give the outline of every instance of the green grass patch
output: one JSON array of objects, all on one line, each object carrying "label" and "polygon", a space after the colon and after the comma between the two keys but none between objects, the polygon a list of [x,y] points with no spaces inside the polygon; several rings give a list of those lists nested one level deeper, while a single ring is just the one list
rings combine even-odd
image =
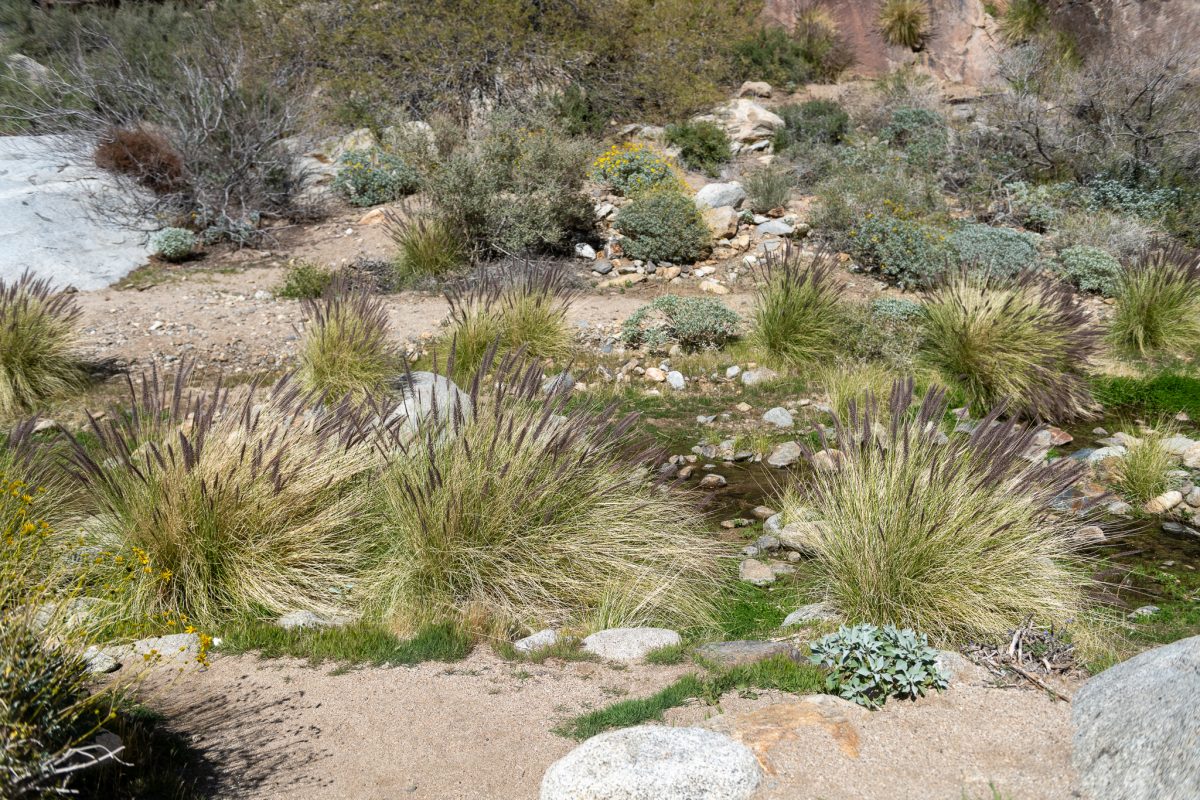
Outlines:
[{"label": "green grass patch", "polygon": [[1133,572],[1134,580],[1153,589],[1153,598],[1147,601],[1161,609],[1154,614],[1133,620],[1132,638],[1137,644],[1156,645],[1168,644],[1189,637],[1200,635],[1200,574],[1190,571],[1169,572],[1152,566],[1138,566]]},{"label": "green grass patch", "polygon": [[1127,409],[1140,411],[1149,414],[1173,415],[1183,410],[1194,420],[1200,420],[1200,378],[1173,373],[1162,373],[1151,377],[1143,378],[1099,376],[1092,379],[1092,391],[1095,398],[1105,406],[1107,410]]},{"label": "green grass patch", "polygon": [[594,654],[581,648],[580,640],[568,637],[559,639],[556,643],[527,653],[522,653],[516,650],[512,642],[504,641],[499,642],[492,645],[497,655],[507,660],[537,664],[541,664],[548,660],[553,659],[568,661],[598,661],[599,657]]},{"label": "green grass patch", "polygon": [[345,626],[311,629],[284,630],[270,621],[247,620],[232,625],[222,632],[221,650],[230,653],[257,652],[263,659],[288,657],[304,659],[314,666],[334,661],[342,667],[361,665],[379,666],[392,665],[411,665],[428,661],[452,662],[461,660],[469,654],[473,645],[472,637],[450,622],[424,626],[411,639],[402,639],[380,625],[361,621]]},{"label": "green grass patch", "polygon": [[731,640],[761,638],[776,634],[786,615],[805,603],[800,587],[784,585],[758,587],[738,581],[721,598],[718,610],[718,626],[723,635]]},{"label": "green grass patch", "polygon": [[687,645],[680,643],[681,644],[667,645],[653,650],[646,654],[644,658],[645,662],[649,664],[660,665],[675,665],[683,662],[689,649]]},{"label": "green grass patch", "polygon": [[821,692],[826,674],[814,665],[797,663],[783,655],[757,662],[704,676],[688,674],[649,697],[623,700],[601,709],[583,714],[556,728],[555,732],[565,737],[584,740],[605,731],[632,726],[654,720],[661,720],[667,710],[681,706],[696,698],[715,704],[725,692],[772,689],[800,694]]}]

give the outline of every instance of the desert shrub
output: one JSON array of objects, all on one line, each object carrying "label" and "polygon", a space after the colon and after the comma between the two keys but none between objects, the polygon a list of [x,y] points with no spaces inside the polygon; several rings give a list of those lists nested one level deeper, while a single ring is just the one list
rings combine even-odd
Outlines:
[{"label": "desert shrub", "polygon": [[604,131],[612,111],[578,84],[573,83],[552,99],[552,107],[565,133],[571,136],[598,135]]},{"label": "desert shrub", "polygon": [[168,262],[182,262],[190,257],[196,244],[195,234],[188,230],[181,228],[169,227],[161,231],[154,236],[151,245],[156,255]]},{"label": "desert shrub", "polygon": [[610,185],[618,193],[629,196],[651,189],[676,186],[678,181],[667,160],[647,147],[637,143],[615,144],[593,161],[590,173],[593,180]]},{"label": "desert shrub", "polygon": [[265,405],[256,405],[252,391],[235,399],[227,389],[193,393],[186,389],[187,369],[182,369],[170,386],[152,374],[131,385],[127,406],[91,423],[86,446],[82,437],[73,438],[73,472],[95,513],[81,522],[86,544],[112,556],[97,568],[96,586],[123,585],[127,588],[112,612],[143,621],[181,612],[197,626],[215,625],[245,615],[306,609],[330,614],[344,611],[360,552],[365,493],[347,488],[376,464],[372,451],[347,433],[342,411],[315,419],[313,410],[287,379],[274,386]]},{"label": "desert shrub", "polygon": [[81,312],[69,294],[54,292],[47,280],[34,278],[28,271],[11,284],[0,279],[0,419],[31,411],[47,400],[81,388],[87,376],[77,349],[76,325]]},{"label": "desert shrub", "polygon": [[773,165],[765,165],[749,172],[743,180],[750,209],[755,212],[764,213],[773,209],[786,206],[790,199],[791,189],[794,184],[794,177],[789,169]]},{"label": "desert shrub", "polygon": [[1007,198],[1010,214],[1014,221],[1034,232],[1044,233],[1056,225],[1073,201],[1078,187],[1070,182],[1032,185],[1024,181],[1011,181],[1003,185],[1003,190]]},{"label": "desert shrub", "polygon": [[903,288],[926,287],[937,281],[954,259],[954,250],[941,230],[905,214],[900,208],[897,213],[890,210],[880,214],[867,214],[847,236],[847,249],[861,267],[881,274]]},{"label": "desert shrub", "polygon": [[849,317],[844,338],[847,354],[860,361],[873,362],[871,366],[882,365],[890,369],[893,377],[897,374],[915,374],[916,360],[921,338],[921,323],[923,316],[923,307],[920,303],[896,298],[880,298],[865,306],[853,304],[847,306]]},{"label": "desert shrub", "polygon": [[852,50],[839,32],[833,17],[819,7],[801,9],[791,32],[779,26],[764,27],[733,45],[734,75],[739,79],[762,80],[778,86],[798,85],[809,82],[826,82],[834,80],[854,62]]},{"label": "desert shrub", "polygon": [[701,171],[713,178],[719,174],[721,166],[729,162],[733,158],[729,139],[724,130],[715,123],[706,121],[689,121],[668,126],[665,133],[666,142],[680,149],[680,158],[687,167],[694,170]]},{"label": "desert shrub", "polygon": [[[286,96],[292,66],[272,62],[256,42],[251,42],[233,10],[212,8],[179,13],[163,10],[158,16],[172,20],[158,41],[148,44],[162,29],[157,21],[138,31],[117,32],[95,14],[86,14],[70,24],[69,42],[57,55],[57,66],[37,89],[36,99],[14,103],[7,114],[23,124],[61,135],[55,144],[74,156],[94,157],[119,169],[117,181],[93,198],[108,213],[126,213],[139,221],[146,216],[187,217],[200,229],[219,219],[256,224],[260,216],[297,214],[303,175],[294,150],[285,143],[299,128],[303,105]],[[121,10],[110,18],[137,19],[137,12]]]},{"label": "desert shrub", "polygon": [[1054,271],[1080,291],[1111,296],[1117,291],[1122,272],[1121,264],[1103,249],[1080,245],[1066,248],[1060,251],[1054,263]]},{"label": "desert shrub", "polygon": [[1161,187],[1150,188],[1131,184],[1118,178],[1103,175],[1095,178],[1088,183],[1085,204],[1090,211],[1103,209],[1148,220],[1160,219],[1175,203],[1176,194],[1173,189]]},{"label": "desert shrub", "polygon": [[975,223],[965,223],[959,225],[947,238],[947,243],[955,250],[959,262],[971,269],[1002,276],[1011,277],[1021,272],[1034,269],[1038,260],[1037,238],[1033,235],[1007,228]]},{"label": "desert shrub", "polygon": [[841,458],[839,470],[817,470],[789,495],[783,510],[788,519],[811,521],[800,529],[814,584],[824,588],[825,598],[848,622],[914,628],[945,642],[998,641],[1027,620],[1060,624],[1079,618],[1089,573],[1076,565],[1077,531],[1086,521],[1053,512],[1056,497],[1079,480],[1087,467],[1070,459],[1033,464],[1023,456],[1033,442],[1036,430],[997,423],[1002,409],[992,410],[970,436],[944,437],[939,427],[948,407],[944,392],[931,389],[913,412],[911,383],[897,382],[888,401],[868,404],[853,416],[835,421]]},{"label": "desert shrub", "polygon": [[399,356],[389,338],[389,328],[386,310],[378,297],[361,288],[353,288],[340,278],[334,280],[320,300],[304,300],[304,311],[308,321],[300,345],[298,377],[304,388],[335,401],[349,395],[356,400],[383,390],[389,378],[396,376],[400,370]]},{"label": "desert shrub", "polygon": [[879,12],[878,23],[883,38],[888,44],[908,48],[914,51],[922,50],[929,34],[930,22],[929,9],[924,0],[884,0]]},{"label": "desert shrub", "polygon": [[626,344],[633,347],[644,346],[651,350],[662,350],[677,343],[686,350],[718,349],[736,335],[741,318],[719,301],[711,298],[663,295],[638,309],[622,325],[622,337]]},{"label": "desert shrub", "polygon": [[810,643],[810,662],[829,670],[825,688],[843,698],[869,708],[881,706],[890,698],[915,699],[924,695],[927,689],[942,690],[948,687],[949,679],[938,664],[938,652],[929,645],[927,637],[908,629],[901,630],[889,624],[879,628],[867,622],[851,627],[843,626],[836,632]]},{"label": "desert shrub", "polygon": [[169,193],[178,189],[184,170],[182,158],[173,149],[164,136],[143,126],[129,128],[113,128],[102,136],[94,151],[94,163],[103,169],[131,176],[139,183],[157,193]]},{"label": "desert shrub", "polygon": [[450,340],[445,348],[454,350],[453,370],[457,376],[470,376],[484,362],[490,349],[498,348],[503,356],[520,350],[529,357],[540,359],[567,359],[574,350],[574,337],[565,317],[573,297],[568,275],[563,267],[526,261],[488,270],[476,279],[447,287],[444,293],[450,305]]},{"label": "desert shrub", "polygon": [[395,201],[413,193],[419,188],[419,173],[402,156],[375,148],[348,151],[340,157],[338,170],[331,185],[353,205],[361,207],[372,206]]},{"label": "desert shrub", "polygon": [[946,209],[940,182],[928,171],[915,169],[896,158],[881,146],[844,148],[830,175],[813,187],[816,197],[811,220],[814,230],[839,246],[846,247],[848,234],[874,215],[893,215],[931,221],[944,217]]},{"label": "desert shrub", "polygon": [[389,233],[397,248],[394,264],[395,270],[402,279],[418,277],[442,277],[459,269],[467,263],[468,257],[459,234],[449,223],[437,216],[422,215],[403,221],[394,217],[389,219]]},{"label": "desert shrub", "polygon": [[931,168],[940,163],[946,156],[949,144],[948,128],[945,121],[937,112],[922,108],[898,108],[892,113],[891,120],[881,133],[882,138],[890,145],[902,150],[907,161],[915,166]]},{"label": "desert shrub", "polygon": [[844,317],[842,305],[842,288],[834,278],[835,262],[831,253],[823,251],[808,260],[789,245],[782,253],[772,252],[767,255],[755,289],[753,337],[757,345],[770,354],[792,364],[818,362],[835,352]]},{"label": "desert shrub", "polygon": [[509,113],[498,113],[489,118],[481,133],[468,137],[456,150],[433,165],[424,188],[435,215],[461,234],[468,248],[481,257],[564,250],[575,234],[588,231],[594,222],[594,207],[581,190],[592,145],[572,139],[534,119],[525,119]]},{"label": "desert shrub", "polygon": [[1066,213],[1056,223],[1052,239],[1054,248],[1059,251],[1074,246],[1090,246],[1105,250],[1122,262],[1135,259],[1151,244],[1155,237],[1154,227],[1138,219],[1118,215],[1104,210],[1090,211],[1079,210]]},{"label": "desert shrub", "polygon": [[776,112],[784,121],[784,127],[776,131],[773,140],[773,146],[776,152],[781,152],[794,145],[801,144],[840,144],[848,132],[850,119],[848,113],[834,100],[812,100],[801,104],[791,104],[780,107]]},{"label": "desert shrub", "polygon": [[1085,414],[1092,401],[1084,372],[1096,345],[1096,333],[1090,326],[1088,315],[1068,286],[1035,278],[1027,274],[1006,282],[962,273],[931,290],[925,299],[925,334],[922,349],[923,360],[963,394],[974,411],[985,411],[1006,402],[1009,413],[1035,419],[1068,420]]},{"label": "desert shrub", "polygon": [[710,247],[711,233],[693,199],[679,191],[664,189],[639,194],[616,215],[613,226],[620,232],[623,252],[634,259],[691,263],[700,258]]},{"label": "desert shrub", "polygon": [[[519,626],[563,625],[599,614],[619,624],[707,624],[712,618],[712,602],[721,571],[715,545],[687,494],[662,491],[640,468],[642,454],[630,455],[629,433],[635,418],[613,419],[611,410],[595,414],[581,408],[567,409],[567,397],[558,393],[539,399],[543,373],[514,359],[496,366],[484,361],[478,375],[494,373],[501,390],[488,396],[472,391],[473,418],[454,423],[455,436],[443,436],[435,425],[423,427],[417,441],[388,462],[379,481],[382,520],[376,538],[381,548],[362,583],[369,606],[385,620],[404,627],[451,619],[493,631]],[[492,474],[497,465],[503,465],[503,476]]]},{"label": "desert shrub", "polygon": [[1117,310],[1111,322],[1109,338],[1123,352],[1144,357],[1159,356],[1188,356],[1200,353],[1200,260],[1179,246],[1157,247],[1146,253],[1122,275],[1116,292]]},{"label": "desert shrub", "polygon": [[1143,431],[1137,442],[1128,447],[1125,456],[1117,460],[1112,471],[1113,485],[1120,495],[1136,505],[1142,505],[1167,491],[1170,484],[1169,472],[1177,466],[1177,459],[1164,447],[1164,441],[1177,432],[1169,424],[1160,424],[1154,429]]},{"label": "desert shrub", "polygon": [[310,261],[299,260],[290,262],[282,283],[275,292],[281,297],[300,300],[312,300],[322,297],[330,288],[335,278],[333,271]]}]

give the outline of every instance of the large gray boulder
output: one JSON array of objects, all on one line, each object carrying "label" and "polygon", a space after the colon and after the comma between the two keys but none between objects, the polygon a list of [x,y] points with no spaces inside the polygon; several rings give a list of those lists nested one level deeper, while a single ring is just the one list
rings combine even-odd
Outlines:
[{"label": "large gray boulder", "polygon": [[733,181],[722,183],[710,183],[698,190],[695,197],[695,203],[701,209],[711,208],[736,207],[746,198],[747,194],[740,182]]},{"label": "large gray boulder", "polygon": [[540,800],[744,800],[752,796],[762,780],[762,771],[754,755],[746,746],[723,734],[699,728],[676,728],[653,726],[639,726],[602,734],[592,738],[552,765],[543,776]]},{"label": "large gray boulder", "polygon": [[[68,149],[49,136],[0,136],[0,255],[0,280],[13,281],[28,269],[39,277],[49,279],[56,288],[73,286],[83,291],[104,288],[148,261],[149,250],[146,230],[158,227],[154,219],[132,220],[128,202],[117,203],[123,197],[114,178],[82,157],[67,156]],[[100,211],[105,205],[113,207],[106,214]]]},{"label": "large gray boulder", "polygon": [[402,438],[410,438],[416,434],[423,422],[436,419],[439,424],[451,422],[460,416],[464,421],[470,419],[473,413],[471,398],[450,379],[432,372],[418,371],[400,376],[393,385],[399,398],[396,405],[384,419],[384,426],[393,427]]},{"label": "large gray boulder", "polygon": [[1200,797],[1200,635],[1150,650],[1093,677],[1080,688],[1073,699],[1072,715],[1075,728],[1073,760],[1085,794],[1097,800],[1190,800]]}]

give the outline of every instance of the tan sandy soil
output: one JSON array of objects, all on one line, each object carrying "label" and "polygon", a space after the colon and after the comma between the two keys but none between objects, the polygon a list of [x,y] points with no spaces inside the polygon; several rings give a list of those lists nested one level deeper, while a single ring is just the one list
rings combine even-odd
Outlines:
[{"label": "tan sandy soil", "polygon": [[[463,662],[382,669],[363,669],[339,676],[292,661],[262,661],[249,656],[216,657],[209,671],[182,678],[152,703],[170,715],[172,728],[187,735],[213,769],[213,780],[204,786],[208,796],[237,799],[346,800],[488,800],[536,798],[543,770],[575,746],[550,730],[568,717],[627,697],[646,696],[689,670],[689,666],[624,668],[594,663],[548,663],[543,666],[505,662],[482,648]],[[775,725],[761,753],[772,774],[759,795],[764,800],[875,800],[991,798],[990,781],[1008,798],[1057,800],[1071,797],[1069,706],[1034,690],[990,688],[959,683],[942,695],[911,703],[892,703],[879,713],[849,713],[857,757],[847,753],[844,731],[822,724]],[[743,714],[798,701],[779,692],[726,696],[719,707],[696,704],[669,712],[668,724],[744,728]]]}]

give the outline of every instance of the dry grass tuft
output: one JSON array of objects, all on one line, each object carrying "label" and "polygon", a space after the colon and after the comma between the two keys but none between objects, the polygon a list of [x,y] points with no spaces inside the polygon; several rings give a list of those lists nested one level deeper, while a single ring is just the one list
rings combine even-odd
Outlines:
[{"label": "dry grass tuft", "polygon": [[390,341],[387,314],[381,300],[363,287],[352,287],[340,276],[335,278],[320,300],[303,302],[308,322],[301,344],[299,377],[304,388],[333,400],[348,396],[359,401],[371,392],[384,392],[388,380],[402,369],[401,358]]},{"label": "dry grass tuft", "polygon": [[47,280],[35,278],[27,272],[11,284],[0,280],[0,419],[30,412],[49,399],[80,389],[86,383],[87,375],[77,349],[76,324],[81,313],[69,294],[53,292]]},{"label": "dry grass tuft", "polygon": [[850,621],[911,627],[944,642],[992,641],[1030,619],[1059,624],[1076,618],[1083,608],[1088,572],[1079,566],[1077,529],[1086,522],[1053,512],[1053,498],[1079,480],[1086,468],[1073,460],[1034,464],[1022,457],[1037,431],[998,422],[999,408],[987,416],[971,436],[940,437],[940,423],[947,409],[944,391],[930,390],[914,414],[911,381],[894,384],[888,408],[871,401],[837,424],[837,447],[845,454],[839,471],[818,471],[789,493],[784,509],[791,520],[818,520],[803,527],[804,545],[813,555],[810,567],[827,600]]},{"label": "dry grass tuft", "polygon": [[926,0],[884,0],[879,13],[878,22],[881,33],[885,41],[891,45],[905,47],[915,51],[920,50],[924,45],[930,33],[930,13]]},{"label": "dry grass tuft", "polygon": [[960,273],[928,292],[925,303],[925,324],[921,356],[928,366],[938,371],[945,381],[962,391],[972,409],[980,414],[1004,402],[1011,412],[1027,418],[1063,421],[1086,415],[1092,402],[1084,371],[1096,347],[1097,335],[1084,308],[1067,286],[1024,275],[1007,282]]},{"label": "dry grass tuft", "polygon": [[[649,476],[646,453],[629,454],[629,439],[635,416],[613,419],[614,407],[597,414],[582,410],[567,411],[564,395],[539,396],[543,372],[512,357],[495,366],[489,354],[480,365],[470,393],[475,416],[453,415],[450,437],[440,425],[425,425],[415,443],[405,445],[398,436],[387,448],[395,452],[380,480],[382,522],[377,525],[378,558],[363,580],[375,613],[402,629],[450,619],[484,630],[579,623],[602,618],[610,624],[709,624],[719,576],[718,544],[704,533],[704,519],[687,494],[668,491]],[[479,395],[484,374],[494,374],[495,394]]]}]

